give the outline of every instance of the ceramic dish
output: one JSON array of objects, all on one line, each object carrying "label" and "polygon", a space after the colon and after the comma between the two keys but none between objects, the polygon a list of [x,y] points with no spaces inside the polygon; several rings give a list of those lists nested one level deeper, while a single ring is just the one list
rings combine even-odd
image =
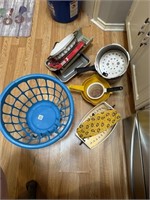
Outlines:
[{"label": "ceramic dish", "polygon": [[82,119],[78,125],[79,126],[76,129],[76,134],[75,134],[82,142],[83,143],[88,147],[91,149],[95,148],[98,144],[100,144],[106,140],[111,134],[114,130],[118,123],[117,123],[113,126],[107,129],[107,130],[96,135],[85,139],[80,138],[77,132],[77,130],[80,125],[90,117],[94,115],[93,114],[99,113],[107,110],[113,110],[114,108],[107,103],[105,102],[103,102],[99,104],[89,111]]}]

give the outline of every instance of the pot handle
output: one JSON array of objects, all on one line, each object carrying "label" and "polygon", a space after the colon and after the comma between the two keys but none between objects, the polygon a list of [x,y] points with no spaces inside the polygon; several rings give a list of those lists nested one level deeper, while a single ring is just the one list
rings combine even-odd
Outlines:
[{"label": "pot handle", "polygon": [[68,89],[72,91],[83,92],[84,90],[84,86],[80,85],[70,85],[69,84]]},{"label": "pot handle", "polygon": [[121,86],[116,86],[118,87],[114,87],[108,88],[107,87],[106,92],[111,92],[123,90],[123,87]]},{"label": "pot handle", "polygon": [[95,65],[93,65],[89,67],[83,67],[77,68],[75,69],[78,75],[79,74],[80,74],[87,71],[97,71],[95,69]]}]

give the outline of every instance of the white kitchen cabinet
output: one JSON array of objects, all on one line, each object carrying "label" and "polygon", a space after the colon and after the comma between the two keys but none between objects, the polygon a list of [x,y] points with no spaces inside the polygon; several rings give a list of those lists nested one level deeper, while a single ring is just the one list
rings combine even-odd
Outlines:
[{"label": "white kitchen cabinet", "polygon": [[150,83],[149,79],[150,71],[150,58],[149,60],[150,54],[150,1],[147,1],[135,0],[132,5],[128,16],[126,20],[126,26],[128,42],[129,51],[131,58],[131,65],[132,79],[134,96],[135,106],[136,110],[144,107],[150,104]]},{"label": "white kitchen cabinet", "polygon": [[139,44],[141,41],[146,35],[148,31],[148,26],[150,22],[150,17],[149,19],[150,11],[150,1],[148,1],[134,0],[133,4],[132,5],[128,16],[126,20],[126,26],[128,41],[129,51],[132,57],[134,55],[137,49]]},{"label": "white kitchen cabinet", "polygon": [[149,79],[150,73],[150,63],[149,59],[150,53],[150,46],[149,48],[150,43],[148,41],[146,46],[142,45],[136,54],[131,61],[131,67],[133,86],[134,96],[135,104],[135,108],[138,109],[139,109],[149,104],[150,102],[150,77]]}]

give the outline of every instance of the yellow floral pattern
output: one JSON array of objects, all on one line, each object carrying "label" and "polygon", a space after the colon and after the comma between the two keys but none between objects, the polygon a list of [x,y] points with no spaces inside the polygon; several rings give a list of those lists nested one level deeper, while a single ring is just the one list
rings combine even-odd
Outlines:
[{"label": "yellow floral pattern", "polygon": [[112,110],[107,110],[100,113],[94,114],[81,124],[80,125],[77,129],[77,132],[78,134],[82,139],[91,137],[96,135],[106,130],[116,124],[121,118],[120,114],[114,109]]}]

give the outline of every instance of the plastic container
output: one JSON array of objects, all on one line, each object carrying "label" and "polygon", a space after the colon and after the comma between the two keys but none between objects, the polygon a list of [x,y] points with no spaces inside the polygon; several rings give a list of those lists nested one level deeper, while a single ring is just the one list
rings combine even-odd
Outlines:
[{"label": "plastic container", "polygon": [[71,125],[74,115],[74,105],[72,96],[69,90],[64,84],[54,77],[48,75],[42,74],[32,74],[20,78],[13,82],[8,85],[4,90],[0,96],[0,129],[5,137],[12,143],[20,147],[29,149],[33,149],[45,147],[54,143],[63,137],[64,137]]},{"label": "plastic container", "polygon": [[48,0],[48,6],[50,10],[51,15],[54,20],[61,23],[67,23],[71,22],[77,18],[78,16],[80,4],[81,3],[77,0],[69,1],[70,0],[66,1],[60,1],[56,0],[54,1]]}]

